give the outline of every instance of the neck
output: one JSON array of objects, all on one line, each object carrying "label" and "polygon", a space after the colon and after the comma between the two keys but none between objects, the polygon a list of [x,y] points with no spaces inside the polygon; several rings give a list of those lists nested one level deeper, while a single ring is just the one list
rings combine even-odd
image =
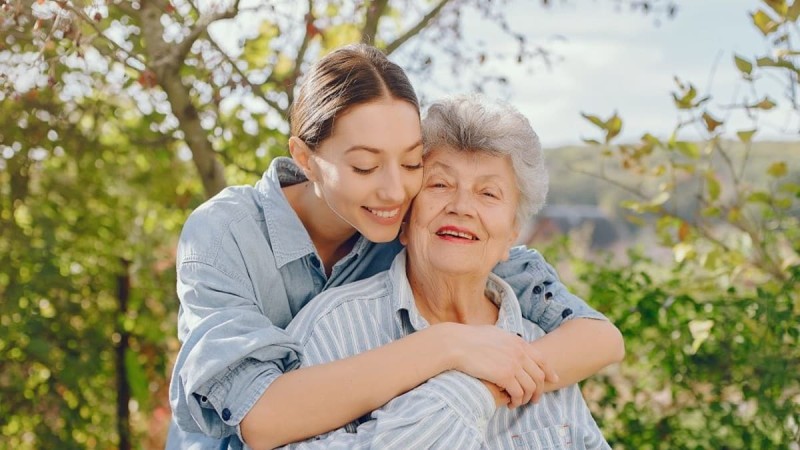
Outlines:
[{"label": "neck", "polygon": [[420,313],[430,325],[445,322],[452,322],[477,325],[494,325],[498,319],[498,308],[485,294],[487,276],[461,275],[445,274],[408,262],[407,271],[409,282],[415,299],[415,303]]},{"label": "neck", "polygon": [[335,212],[331,210],[323,199],[318,196],[311,182],[305,182],[282,188],[286,198],[307,231],[328,275],[334,264],[351,251],[357,239],[357,232],[352,226],[341,219]]}]

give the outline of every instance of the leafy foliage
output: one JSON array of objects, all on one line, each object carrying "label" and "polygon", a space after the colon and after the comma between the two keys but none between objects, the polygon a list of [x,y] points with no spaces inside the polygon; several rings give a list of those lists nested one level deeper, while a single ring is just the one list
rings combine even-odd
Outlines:
[{"label": "leafy foliage", "polygon": [[[587,391],[598,403],[597,412],[609,440],[619,448],[786,448],[800,441],[800,328],[800,182],[796,158],[784,152],[766,166],[757,178],[748,175],[758,112],[776,108],[776,101],[758,93],[758,80],[765,70],[796,85],[797,75],[791,43],[795,42],[800,2],[763,1],[765,6],[752,14],[754,26],[767,36],[780,36],[772,42],[781,58],[758,57],[755,64],[736,54],[733,62],[750,88],[740,106],[754,118],[754,128],[737,132],[741,145],[720,138],[726,124],[713,109],[711,97],[701,95],[692,84],[676,80],[675,107],[687,115],[667,140],[646,134],[635,144],[613,144],[623,122],[615,115],[607,121],[585,114],[604,136],[601,152],[607,160],[604,168],[594,174],[629,194],[622,203],[634,224],[655,229],[659,244],[671,250],[671,262],[652,258],[631,250],[624,266],[609,261],[599,264],[575,262],[591,302],[607,306],[607,312],[627,337],[628,359],[618,372],[587,382]],[[707,136],[699,143],[679,139],[682,129],[690,125],[705,130]],[[625,176],[610,177],[604,169],[609,166]],[[796,102],[789,105],[797,113]]]}]

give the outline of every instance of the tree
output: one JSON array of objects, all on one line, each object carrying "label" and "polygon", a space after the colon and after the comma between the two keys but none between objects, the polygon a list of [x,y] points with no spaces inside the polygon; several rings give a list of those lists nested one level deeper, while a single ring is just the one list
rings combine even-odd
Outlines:
[{"label": "tree", "polygon": [[[252,182],[276,155],[285,154],[288,110],[297,84],[309,64],[340,44],[361,41],[373,43],[391,54],[415,44],[412,68],[423,72],[440,63],[476,67],[495,57],[460,44],[463,11],[471,9],[505,32],[517,61],[524,63],[546,52],[504,22],[504,3],[473,0],[407,0],[272,2],[218,2],[166,1],[0,0],[0,119],[5,126],[0,132],[0,305],[0,429],[7,438],[1,448],[103,448],[160,445],[168,413],[166,402],[169,360],[178,346],[175,336],[174,249],[181,224],[192,209],[230,183]],[[673,14],[671,1],[621,2],[660,14]],[[495,75],[477,70],[470,82],[480,84]]]}]

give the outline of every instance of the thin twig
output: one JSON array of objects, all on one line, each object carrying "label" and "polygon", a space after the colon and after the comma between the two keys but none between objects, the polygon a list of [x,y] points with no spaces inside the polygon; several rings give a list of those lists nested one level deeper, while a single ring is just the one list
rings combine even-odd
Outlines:
[{"label": "thin twig", "polygon": [[438,16],[441,11],[451,0],[440,0],[438,4],[429,12],[415,25],[408,30],[402,35],[387,45],[384,50],[387,55],[391,54],[411,38],[428,26],[430,22]]}]

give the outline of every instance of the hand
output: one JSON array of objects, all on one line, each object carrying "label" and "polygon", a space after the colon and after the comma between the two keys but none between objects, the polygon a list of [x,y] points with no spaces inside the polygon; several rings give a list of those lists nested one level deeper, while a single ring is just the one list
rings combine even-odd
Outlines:
[{"label": "hand", "polygon": [[544,391],[545,381],[557,380],[557,376],[538,352],[520,337],[491,325],[483,325],[441,324],[450,326],[447,329],[451,342],[455,347],[455,363],[452,367],[472,376],[495,384],[507,392],[510,399],[510,409],[525,404],[533,400],[538,401]]},{"label": "hand", "polygon": [[508,406],[511,400],[506,391],[501,388],[493,383],[483,380],[480,381],[485,385],[492,395],[495,401],[496,408],[503,406]]}]

